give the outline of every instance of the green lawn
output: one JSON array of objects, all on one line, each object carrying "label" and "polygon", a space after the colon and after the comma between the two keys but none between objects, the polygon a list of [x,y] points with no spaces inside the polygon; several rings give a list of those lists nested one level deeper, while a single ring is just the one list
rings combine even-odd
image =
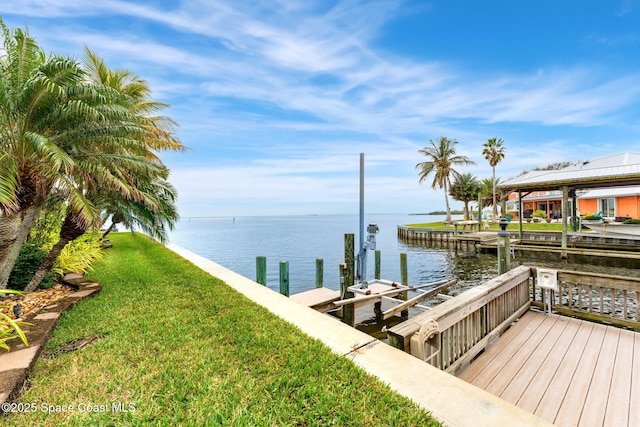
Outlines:
[{"label": "green lawn", "polygon": [[[30,388],[23,394],[21,402],[35,405],[35,413],[12,415],[1,422],[9,426],[108,425],[141,425],[320,426],[327,425],[370,426],[390,426],[439,425],[423,410],[347,360],[334,354],[320,342],[308,337],[282,320],[168,250],[142,236],[124,233],[112,235],[113,247],[89,277],[103,284],[103,290],[97,297],[85,300],[64,315],[46,349],[54,353],[67,343],[85,337],[97,337],[96,341],[82,349],[39,360],[30,376]],[[112,404],[136,411],[113,411]],[[43,408],[53,408],[54,412],[47,415]],[[72,413],[62,405],[71,405]]]}]

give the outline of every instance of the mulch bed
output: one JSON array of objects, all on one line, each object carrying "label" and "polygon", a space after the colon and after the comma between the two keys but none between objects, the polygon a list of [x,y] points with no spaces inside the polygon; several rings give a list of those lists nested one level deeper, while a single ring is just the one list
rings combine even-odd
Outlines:
[{"label": "mulch bed", "polygon": [[[62,284],[57,284],[52,287],[47,289],[42,289],[26,294],[19,295],[9,294],[0,296],[0,311],[13,319],[25,320],[34,316],[44,308],[61,299],[67,295],[75,291],[74,287]],[[19,318],[14,315],[14,306],[21,305]]]}]

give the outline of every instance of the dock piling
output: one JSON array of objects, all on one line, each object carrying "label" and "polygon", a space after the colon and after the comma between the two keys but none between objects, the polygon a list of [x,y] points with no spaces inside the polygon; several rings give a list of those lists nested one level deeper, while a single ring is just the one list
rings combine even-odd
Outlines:
[{"label": "dock piling", "polygon": [[[354,284],[355,261],[354,250],[354,234],[344,234],[344,264],[343,274],[344,280],[341,280],[341,295],[343,299],[353,298],[354,296],[353,292],[349,292],[347,289]],[[342,309],[342,321],[352,326],[355,326],[355,306],[352,304],[347,304]]]},{"label": "dock piling", "polygon": [[[401,253],[400,256],[401,281],[401,285],[408,287],[408,274],[407,253]],[[408,292],[406,291],[400,294],[400,299],[407,301],[408,297]],[[409,314],[408,309],[401,312],[401,316],[407,319]]]},{"label": "dock piling", "polygon": [[280,293],[285,296],[289,297],[289,265],[288,261],[281,261],[280,264]]},{"label": "dock piling", "polygon": [[316,274],[315,287],[318,288],[322,288],[323,286],[323,259],[316,259]]},{"label": "dock piling", "polygon": [[258,256],[256,259],[256,282],[261,284],[265,286],[267,285],[266,262],[266,257],[262,256]]}]

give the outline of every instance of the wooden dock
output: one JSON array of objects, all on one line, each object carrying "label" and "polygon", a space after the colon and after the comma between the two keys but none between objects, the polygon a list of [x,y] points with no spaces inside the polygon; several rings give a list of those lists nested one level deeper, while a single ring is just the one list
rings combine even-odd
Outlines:
[{"label": "wooden dock", "polygon": [[322,287],[299,293],[290,296],[291,299],[301,304],[315,309],[321,312],[324,312],[334,308],[333,302],[340,299],[340,292],[336,290],[332,290],[327,288]]},{"label": "wooden dock", "polygon": [[[395,282],[381,280],[369,284],[367,288],[355,293],[352,299],[341,300],[339,291],[326,288],[318,288],[296,294],[290,296],[290,298],[302,304],[320,311],[327,311],[341,306],[350,301],[356,308],[371,305],[381,301],[384,299],[389,300],[398,295],[412,289],[401,286]],[[404,301],[398,300],[398,304]]]},{"label": "wooden dock", "polygon": [[454,235],[451,240],[458,241],[467,241],[479,244],[489,244],[493,241],[494,246],[498,239],[497,232],[493,231],[480,231],[476,232]]},{"label": "wooden dock", "polygon": [[548,316],[538,312],[529,311],[499,339],[457,376],[462,379],[559,426],[637,426],[640,421],[640,334],[614,327],[557,315]]}]

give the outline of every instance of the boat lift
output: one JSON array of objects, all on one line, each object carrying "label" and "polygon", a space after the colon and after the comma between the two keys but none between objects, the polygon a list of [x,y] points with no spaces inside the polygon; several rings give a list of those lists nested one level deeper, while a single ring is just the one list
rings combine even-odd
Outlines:
[{"label": "boat lift", "polygon": [[[366,229],[367,234],[365,239],[364,214],[364,154],[360,153],[360,218],[359,251],[355,258],[356,264],[354,275],[354,283],[343,287],[354,296],[346,298],[340,291],[335,291],[324,288],[319,288],[292,295],[291,298],[302,304],[323,312],[334,311],[339,308],[344,307],[358,308],[363,306],[374,305],[374,310],[378,319],[385,320],[401,312],[403,316],[407,316],[407,310],[422,301],[431,298],[447,298],[441,292],[458,281],[454,279],[446,279],[415,286],[411,286],[388,280],[382,279],[367,280],[367,262],[368,252],[376,250],[376,236],[380,230],[376,223],[369,223]],[[382,301],[393,303],[392,307],[382,312]],[[343,321],[348,317],[347,323],[352,323],[355,317],[343,315]],[[410,291],[416,291],[418,296],[408,297]],[[399,295],[403,295],[404,299],[397,299]],[[424,309],[428,309],[428,307],[419,306]],[[345,263],[342,268],[346,269]]]},{"label": "boat lift", "polygon": [[[458,280],[442,280],[417,286],[410,286],[387,280],[379,279],[367,280],[367,262],[368,252],[376,250],[376,236],[379,232],[379,226],[374,223],[369,223],[366,230],[367,234],[365,240],[364,213],[364,153],[360,153],[359,216],[359,242],[360,246],[356,261],[355,284],[347,287],[348,291],[353,293],[355,297],[334,302],[337,307],[352,303],[355,307],[376,303],[376,312],[383,320],[397,313],[402,312],[428,298],[439,296],[439,292],[454,284]],[[400,305],[382,312],[379,303],[384,299]],[[419,295],[403,302],[395,297],[402,294],[407,298],[407,291],[418,291]],[[425,292],[421,292],[425,288],[433,288]]]}]

